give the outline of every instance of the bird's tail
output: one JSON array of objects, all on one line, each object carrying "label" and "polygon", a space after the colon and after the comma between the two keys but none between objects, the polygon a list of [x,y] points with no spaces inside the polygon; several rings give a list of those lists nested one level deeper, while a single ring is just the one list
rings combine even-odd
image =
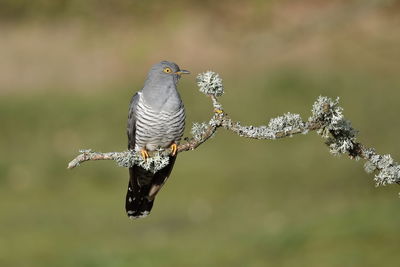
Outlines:
[{"label": "bird's tail", "polygon": [[129,169],[130,178],[126,198],[126,205],[125,203],[126,211],[128,216],[133,219],[146,217],[150,212],[153,206],[154,201],[155,197],[164,184],[168,178],[171,172],[176,159],[176,155],[174,156],[170,156],[169,160],[169,164],[160,170],[155,173],[146,170],[138,166],[134,166]]},{"label": "bird's tail", "polygon": [[[127,214],[131,219],[142,218],[147,216],[150,212],[153,206],[154,198],[150,199],[148,195],[149,190],[145,187],[139,187],[136,179],[130,179],[128,184],[128,188],[126,198],[126,202],[125,206]],[[130,175],[132,178],[134,172],[133,168],[130,168]]]}]

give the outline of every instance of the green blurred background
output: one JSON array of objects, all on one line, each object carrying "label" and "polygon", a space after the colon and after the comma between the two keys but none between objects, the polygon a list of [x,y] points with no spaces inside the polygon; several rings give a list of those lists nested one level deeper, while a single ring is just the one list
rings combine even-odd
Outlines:
[{"label": "green blurred background", "polygon": [[2,0],[0,4],[0,187],[0,266],[399,266],[399,186],[375,188],[371,175],[363,172],[363,162],[330,155],[321,138],[314,133],[276,141],[246,140],[221,129],[214,138],[197,149],[180,155],[171,178],[157,198],[152,214],[146,219],[130,221],[125,214],[124,202],[128,178],[127,170],[116,166],[113,162],[89,162],[74,170],[67,170],[66,165],[83,147],[102,151],[123,151],[127,144],[125,128],[130,97],[141,87],[149,67],[160,60],[171,60],[194,73],[181,81],[180,91],[187,110],[187,135],[192,122],[207,120],[211,114],[210,102],[196,89],[195,74],[210,69],[221,74],[227,94],[220,100],[232,117],[247,124],[265,124],[272,117],[288,112],[309,116],[312,103],[320,95],[339,96],[346,116],[360,132],[359,140],[383,153],[391,153],[394,158],[400,159],[399,131],[400,41],[400,1],[343,0],[253,1],[130,1]]}]

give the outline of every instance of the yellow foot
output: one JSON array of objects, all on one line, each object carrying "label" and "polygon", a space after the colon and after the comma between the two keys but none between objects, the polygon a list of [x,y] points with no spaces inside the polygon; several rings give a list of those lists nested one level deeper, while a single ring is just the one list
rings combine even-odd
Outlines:
[{"label": "yellow foot", "polygon": [[218,109],[214,109],[214,112],[219,114],[223,113],[223,110]]},{"label": "yellow foot", "polygon": [[170,146],[171,152],[171,156],[175,156],[177,151],[177,145],[178,144],[174,143]]},{"label": "yellow foot", "polygon": [[144,160],[147,160],[148,157],[149,159],[149,155],[146,149],[141,149],[140,151],[141,155]]}]

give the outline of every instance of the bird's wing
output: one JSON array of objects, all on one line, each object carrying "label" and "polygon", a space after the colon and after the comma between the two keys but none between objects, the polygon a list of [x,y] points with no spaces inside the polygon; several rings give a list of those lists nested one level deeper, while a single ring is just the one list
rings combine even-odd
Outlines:
[{"label": "bird's wing", "polygon": [[136,124],[136,108],[139,100],[140,94],[139,92],[132,97],[129,108],[127,125],[128,145],[128,149],[132,149],[132,151],[135,147]]}]

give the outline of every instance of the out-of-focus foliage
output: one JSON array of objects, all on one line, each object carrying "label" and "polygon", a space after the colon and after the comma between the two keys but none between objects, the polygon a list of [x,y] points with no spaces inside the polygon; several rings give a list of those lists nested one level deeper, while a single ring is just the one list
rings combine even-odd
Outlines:
[{"label": "out-of-focus foliage", "polygon": [[[400,159],[398,136],[400,47],[398,1],[312,1],[233,1],[201,4],[152,1],[155,7],[147,7],[149,1],[124,6],[117,3],[125,13],[142,8],[147,10],[120,20],[112,6],[105,8],[106,2],[64,1],[65,6],[76,5],[76,11],[39,11],[24,5],[46,5],[40,1],[2,1],[0,32],[0,266],[329,266],[396,266],[400,259],[398,252],[399,199],[395,196],[400,189],[394,186],[375,188],[371,175],[364,172],[363,163],[329,155],[328,149],[316,134],[300,135],[289,139],[270,141],[247,140],[222,131],[195,151],[180,154],[171,178],[157,197],[152,214],[144,220],[130,221],[124,213],[124,201],[128,179],[127,171],[111,162],[91,162],[71,171],[65,167],[80,149],[91,148],[101,151],[126,150],[125,128],[130,97],[141,87],[150,65],[163,59],[172,60],[194,73],[181,79],[180,90],[187,112],[187,133],[192,122],[208,120],[212,112],[208,99],[197,90],[195,74],[211,69],[219,73],[224,81],[225,93],[221,102],[231,117],[250,125],[267,124],[269,119],[288,112],[297,113],[306,118],[312,114],[310,108],[317,96],[340,97],[345,115],[359,131],[358,138],[363,144],[374,146],[380,154],[390,153],[396,162]],[[20,2],[20,11],[9,11]],[[48,5],[61,5],[56,1],[48,1]],[[76,20],[80,13],[89,15]]]},{"label": "out-of-focus foliage", "polygon": [[137,0],[87,0],[83,1],[75,0],[39,0],[35,1],[23,0],[4,0],[0,2],[0,16],[2,19],[15,20],[38,18],[49,20],[57,19],[76,18],[88,20],[101,20],[113,18],[117,19],[126,18],[133,18],[139,21],[143,19],[160,19],[167,16],[181,15],[186,12],[193,12],[191,11],[212,13],[221,17],[233,17],[227,11],[241,7],[247,9],[254,10],[260,7],[268,6],[274,1],[268,0],[266,1],[254,0],[243,2],[231,0],[215,1],[206,0],[201,2],[193,0],[176,0],[172,1],[152,0],[145,1]]},{"label": "out-of-focus foliage", "polygon": [[[4,18],[15,19],[39,17],[52,19],[62,17],[74,17],[89,18],[101,15],[109,17],[112,16],[137,16],[156,9],[164,1],[157,0],[143,1],[135,0],[131,1],[127,0],[106,1],[90,0],[83,1],[73,0],[39,0],[35,1],[21,0],[5,0],[0,2],[0,13]],[[170,1],[171,7],[176,7],[187,1],[181,1]]]}]

